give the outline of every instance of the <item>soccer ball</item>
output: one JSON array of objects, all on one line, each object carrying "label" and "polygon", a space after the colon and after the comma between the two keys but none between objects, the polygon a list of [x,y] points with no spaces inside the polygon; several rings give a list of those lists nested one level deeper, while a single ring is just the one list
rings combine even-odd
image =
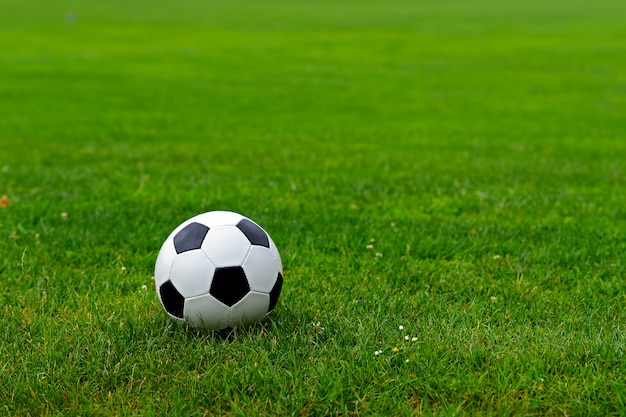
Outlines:
[{"label": "soccer ball", "polygon": [[164,242],[157,257],[155,268],[155,281],[160,302],[170,318],[178,322],[186,322],[191,326],[218,330],[252,323],[264,319],[275,307],[282,288],[283,278],[282,262],[276,246],[268,234],[253,221],[237,213],[225,211],[212,211],[192,217],[177,227]]}]

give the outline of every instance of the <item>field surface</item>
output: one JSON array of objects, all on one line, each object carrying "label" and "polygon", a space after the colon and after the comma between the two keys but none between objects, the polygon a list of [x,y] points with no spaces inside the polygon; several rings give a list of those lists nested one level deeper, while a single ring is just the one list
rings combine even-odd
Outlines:
[{"label": "field surface", "polygon": [[[494,2],[485,0],[361,1],[77,1],[0,0],[0,416],[224,415],[241,416],[313,415],[611,415],[626,411],[626,4],[623,0]],[[158,248],[171,230],[185,219],[208,210],[235,210],[259,222],[277,243],[285,268],[285,285],[276,309],[265,323],[224,334],[195,331],[170,322],[158,302],[152,278]]]}]

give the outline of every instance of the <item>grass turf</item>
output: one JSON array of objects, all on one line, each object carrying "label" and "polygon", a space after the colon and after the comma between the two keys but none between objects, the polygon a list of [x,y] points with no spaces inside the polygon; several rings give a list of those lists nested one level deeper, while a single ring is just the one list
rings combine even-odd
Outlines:
[{"label": "grass turf", "polygon": [[[3,0],[0,27],[0,195],[6,194],[11,203],[0,210],[0,413],[4,415],[258,415],[619,414],[626,404],[624,352],[626,217],[624,110],[626,103],[626,5],[621,1],[492,3],[487,1],[359,2],[222,2],[212,1],[56,2]],[[196,213],[216,209],[236,210],[260,222],[277,242],[285,265],[285,283],[278,307],[267,322],[223,336],[170,324],[159,306],[150,276],[161,243],[177,224]]]}]

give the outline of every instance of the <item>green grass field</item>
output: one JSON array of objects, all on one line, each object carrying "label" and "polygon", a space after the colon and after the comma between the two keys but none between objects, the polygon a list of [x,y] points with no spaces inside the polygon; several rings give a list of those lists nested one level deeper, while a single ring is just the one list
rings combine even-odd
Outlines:
[{"label": "green grass field", "polygon": [[[0,285],[0,416],[216,415],[381,415],[605,415],[626,413],[626,69],[626,2],[620,0],[497,2],[484,0],[362,1],[86,1],[0,0],[0,197]],[[279,247],[285,268],[285,284],[276,310],[266,322],[225,336],[188,329],[168,321],[151,280],[159,246],[176,225],[199,212],[220,209],[238,211],[262,224]]]}]

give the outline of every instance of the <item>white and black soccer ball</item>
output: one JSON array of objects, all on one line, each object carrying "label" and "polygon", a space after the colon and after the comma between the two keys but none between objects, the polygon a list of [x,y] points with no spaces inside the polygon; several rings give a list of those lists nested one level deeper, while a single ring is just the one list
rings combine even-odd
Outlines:
[{"label": "white and black soccer ball", "polygon": [[213,211],[198,215],[182,223],[166,239],[159,252],[155,267],[155,281],[159,299],[168,316],[179,322],[186,322],[192,326],[217,330],[260,321],[266,317],[275,307],[281,291],[283,282],[283,270],[280,255],[269,234],[253,221],[237,213],[225,211]]}]

